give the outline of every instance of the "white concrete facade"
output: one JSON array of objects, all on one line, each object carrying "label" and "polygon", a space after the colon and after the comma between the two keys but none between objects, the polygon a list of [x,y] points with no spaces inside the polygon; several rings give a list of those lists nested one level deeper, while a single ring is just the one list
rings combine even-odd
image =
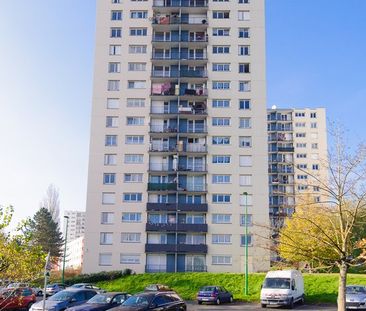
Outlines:
[{"label": "white concrete facade", "polygon": [[66,251],[65,269],[79,269],[82,267],[83,261],[84,241],[84,236],[82,236],[69,242],[67,242]]},{"label": "white concrete facade", "polygon": [[[72,241],[80,237],[84,236],[85,228],[85,212],[81,211],[71,210],[66,210],[63,215],[68,217],[67,236],[67,241]],[[63,235],[65,238],[65,234],[66,226],[65,218],[63,218]]]},{"label": "white concrete facade", "polygon": [[97,2],[97,21],[93,100],[86,219],[85,248],[83,271],[87,273],[108,270],[132,269],[138,273],[162,271],[172,272],[179,271],[244,272],[244,226],[242,222],[245,206],[248,207],[249,238],[249,271],[267,271],[269,267],[269,253],[264,246],[269,242],[260,237],[266,236],[269,223],[268,200],[265,57],[264,0],[207,1],[201,0],[157,0],[153,1],[106,0]]}]

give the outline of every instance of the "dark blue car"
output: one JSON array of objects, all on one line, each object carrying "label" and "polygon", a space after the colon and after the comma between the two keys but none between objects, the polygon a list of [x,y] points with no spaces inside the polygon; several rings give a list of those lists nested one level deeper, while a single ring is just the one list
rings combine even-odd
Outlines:
[{"label": "dark blue car", "polygon": [[203,302],[212,303],[218,304],[218,305],[224,302],[229,302],[229,303],[233,302],[233,296],[231,292],[227,291],[224,287],[218,286],[203,286],[199,291],[197,295],[197,300],[198,304],[202,304]]},{"label": "dark blue car", "polygon": [[67,311],[103,311],[116,307],[120,305],[131,296],[130,294],[122,292],[111,292],[109,293],[101,293],[96,295],[89,300],[85,303],[81,305],[73,307],[68,308]]}]

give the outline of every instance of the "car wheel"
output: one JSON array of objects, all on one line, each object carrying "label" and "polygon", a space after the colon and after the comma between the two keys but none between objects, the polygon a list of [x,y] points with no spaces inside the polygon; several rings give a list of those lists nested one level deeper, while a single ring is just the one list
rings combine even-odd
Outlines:
[{"label": "car wheel", "polygon": [[221,304],[221,302],[219,298],[216,299],[216,304],[219,305]]},{"label": "car wheel", "polygon": [[33,302],[31,302],[27,305],[26,310],[30,310],[30,309],[33,304]]},{"label": "car wheel", "polygon": [[292,297],[291,300],[288,306],[288,309],[293,309],[294,305],[294,301]]},{"label": "car wheel", "polygon": [[233,303],[233,298],[234,297],[230,296],[229,301],[231,303]]},{"label": "car wheel", "polygon": [[265,304],[261,304],[261,308],[266,308],[267,305]]},{"label": "car wheel", "polygon": [[305,295],[302,295],[302,296],[300,300],[300,304],[303,305],[305,302]]},{"label": "car wheel", "polygon": [[197,302],[200,306],[202,303],[202,301],[197,301]]},{"label": "car wheel", "polygon": [[38,291],[37,296],[42,296],[43,292],[42,291]]}]

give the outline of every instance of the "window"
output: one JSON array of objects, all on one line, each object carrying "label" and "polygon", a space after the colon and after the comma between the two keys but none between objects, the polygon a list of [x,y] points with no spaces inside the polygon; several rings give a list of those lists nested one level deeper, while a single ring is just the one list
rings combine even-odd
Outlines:
[{"label": "window", "polygon": [[313,191],[316,192],[320,192],[320,187],[318,186],[313,186]]},{"label": "window", "polygon": [[238,11],[238,20],[241,21],[249,21],[250,19],[250,12],[248,11]]},{"label": "window", "polygon": [[103,176],[103,184],[115,184],[116,180],[116,174],[114,173],[104,173]]},{"label": "window", "polygon": [[117,98],[108,98],[107,101],[107,109],[118,109],[119,107],[119,99]]},{"label": "window", "polygon": [[230,118],[221,118],[216,117],[212,118],[212,126],[230,126]]},{"label": "window", "polygon": [[301,138],[305,138],[306,137],[306,133],[296,133],[296,137]]},{"label": "window", "polygon": [[252,156],[248,155],[240,155],[239,158],[239,165],[242,167],[251,167],[252,165]]},{"label": "window", "polygon": [[124,176],[124,182],[127,183],[141,183],[143,178],[143,174],[141,173],[125,173]]},{"label": "window", "polygon": [[112,55],[121,55],[121,45],[110,45],[109,48],[109,54]]},{"label": "window", "polygon": [[118,117],[112,116],[107,116],[106,119],[106,127],[109,128],[114,128],[118,127]]},{"label": "window", "polygon": [[111,38],[121,38],[122,36],[122,28],[118,27],[112,27],[111,30],[110,34]]},{"label": "window", "polygon": [[127,213],[122,213],[122,222],[141,222],[141,213],[131,213],[125,212]]},{"label": "window", "polygon": [[243,99],[239,100],[239,109],[242,110],[250,110],[251,108],[251,101],[248,99]]},{"label": "window", "polygon": [[251,128],[251,118],[239,118],[239,128],[244,128],[246,129]]},{"label": "window", "polygon": [[128,70],[131,71],[146,71],[146,63],[128,63]]},{"label": "window", "polygon": [[[99,253],[99,265],[102,266],[111,266],[112,264],[112,254],[110,253]],[[115,1],[117,0],[113,0]]]},{"label": "window", "polygon": [[239,73],[250,73],[250,64],[248,63],[240,63],[239,66]]},{"label": "window", "polygon": [[249,38],[249,28],[239,28],[239,38]]},{"label": "window", "polygon": [[102,212],[101,215],[101,224],[113,224],[114,220],[114,213],[112,212]]},{"label": "window", "polygon": [[248,136],[243,136],[239,137],[239,147],[245,148],[249,148],[252,147],[252,137]]},{"label": "window", "polygon": [[112,0],[112,3],[115,4],[121,3],[121,0]]},{"label": "window", "polygon": [[295,127],[305,127],[306,125],[306,123],[304,122],[296,122],[295,125]]},{"label": "window", "polygon": [[117,12],[117,10],[113,10],[111,13],[111,20],[115,21],[118,20],[122,20],[122,11],[118,10]]},{"label": "window", "polygon": [[311,128],[317,128],[317,122],[311,122]]},{"label": "window", "polygon": [[124,163],[129,164],[139,164],[143,163],[143,155],[141,154],[125,154],[124,161]]},{"label": "window", "polygon": [[213,214],[212,217],[212,223],[215,224],[231,224],[232,222],[231,217],[232,219],[232,215],[230,214]]},{"label": "window", "polygon": [[213,28],[213,34],[211,35],[216,36],[229,36],[230,34],[230,28]]},{"label": "window", "polygon": [[140,243],[141,241],[141,233],[121,233],[121,243]]},{"label": "window", "polygon": [[212,264],[215,265],[231,265],[232,263],[232,257],[227,255],[216,255],[212,256]]},{"label": "window", "polygon": [[307,180],[308,178],[308,176],[306,175],[297,175],[297,179],[300,180]]},{"label": "window", "polygon": [[242,92],[249,92],[251,89],[250,81],[239,81],[239,91]]},{"label": "window", "polygon": [[138,254],[120,254],[120,263],[123,264],[139,264],[140,262],[140,255]]},{"label": "window", "polygon": [[297,168],[302,169],[307,169],[307,164],[297,164]]},{"label": "window", "polygon": [[130,45],[129,48],[129,53],[132,54],[146,54],[147,52],[147,46],[145,45]]},{"label": "window", "polygon": [[311,146],[312,149],[318,149],[318,143],[312,143]]},{"label": "window", "polygon": [[127,135],[125,141],[126,144],[143,144],[144,142],[144,136],[142,135]]},{"label": "window", "polygon": [[212,244],[231,244],[231,234],[212,234]]},{"label": "window", "polygon": [[100,244],[103,245],[112,245],[113,243],[113,233],[109,232],[101,232],[100,235]]},{"label": "window", "polygon": [[123,196],[123,201],[126,202],[141,202],[142,200],[142,193],[124,193]]},{"label": "window", "polygon": [[106,135],[105,138],[105,146],[117,146],[117,135]]},{"label": "window", "polygon": [[295,115],[295,117],[305,117],[305,112],[296,112]]},{"label": "window", "polygon": [[212,84],[212,88],[215,90],[225,90],[230,89],[230,82],[228,81],[213,81]]},{"label": "window", "polygon": [[105,154],[104,157],[104,165],[116,165],[117,163],[117,155],[115,154]]},{"label": "window", "polygon": [[228,11],[213,11],[213,19],[229,19],[230,17],[230,12]]},{"label": "window", "polygon": [[247,215],[242,214],[241,216],[240,214],[240,224],[241,226],[248,225],[246,226],[251,226],[253,225],[252,216],[251,214],[247,214]]},{"label": "window", "polygon": [[308,144],[304,143],[297,143],[296,146],[298,148],[306,148],[306,145]]},{"label": "window", "polygon": [[229,194],[213,194],[212,197],[212,202],[215,203],[230,203],[231,201],[231,195]]},{"label": "window", "polygon": [[127,117],[127,125],[144,125],[144,117]]},{"label": "window", "polygon": [[148,14],[148,12],[146,11],[131,11],[130,14],[130,18],[133,19],[146,19]]},{"label": "window", "polygon": [[252,186],[252,175],[240,175],[239,178],[239,182],[240,186]]},{"label": "window", "polygon": [[312,112],[314,113],[310,113],[310,118],[317,118],[317,116],[316,112]]},{"label": "window", "polygon": [[142,81],[144,80],[140,81],[128,81],[128,88],[131,89],[145,89],[146,87],[146,81]]},{"label": "window", "polygon": [[215,145],[229,145],[230,143],[230,137],[226,136],[213,136],[212,139],[212,144]]},{"label": "window", "polygon": [[297,188],[299,191],[307,190],[308,188],[308,186],[304,185],[298,185]]},{"label": "window", "polygon": [[250,55],[250,47],[247,45],[240,45],[238,48],[238,55],[241,56],[246,56]]},{"label": "window", "polygon": [[307,154],[301,153],[299,153],[295,156],[298,158],[307,158]]},{"label": "window", "polygon": [[130,28],[130,36],[147,36],[147,28]]},{"label": "window", "polygon": [[213,48],[212,53],[215,54],[229,54],[230,52],[230,46],[213,46]]},{"label": "window", "polygon": [[218,175],[214,174],[212,177],[212,183],[215,184],[223,184],[230,183],[231,181],[231,176],[229,175]]},{"label": "window", "polygon": [[212,100],[212,107],[215,108],[229,108],[230,106],[230,100],[228,99],[216,99]]},{"label": "window", "polygon": [[249,4],[249,1],[251,0],[238,0],[238,3],[241,4]]},{"label": "window", "polygon": [[144,107],[145,105],[145,99],[141,98],[128,98],[127,101],[127,107]]},{"label": "window", "polygon": [[249,235],[241,235],[241,246],[247,246],[245,245],[251,246],[252,244],[252,234],[247,234]]},{"label": "window", "polygon": [[107,87],[108,91],[119,91],[120,89],[120,81],[118,80],[108,80],[108,85]]},{"label": "window", "polygon": [[313,164],[312,167],[313,170],[319,170],[319,164]]},{"label": "window", "polygon": [[103,192],[102,195],[102,204],[108,205],[111,204],[115,204],[115,193],[113,192]]},{"label": "window", "polygon": [[228,155],[214,155],[212,158],[212,163],[217,164],[229,164],[231,161],[231,157]]},{"label": "window", "polygon": [[212,67],[212,71],[227,72],[231,71],[230,70],[230,63],[213,63]]}]

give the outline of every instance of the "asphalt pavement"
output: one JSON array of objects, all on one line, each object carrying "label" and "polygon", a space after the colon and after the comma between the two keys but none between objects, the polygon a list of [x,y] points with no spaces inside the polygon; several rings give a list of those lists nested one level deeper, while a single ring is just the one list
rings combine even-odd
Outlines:
[{"label": "asphalt pavement", "polygon": [[[231,304],[227,304],[215,305],[210,304],[198,305],[197,302],[187,302],[187,311],[218,311],[241,310],[248,310],[257,311],[262,310],[260,311],[267,310],[276,311],[287,310],[283,307],[273,307],[261,308],[260,304],[235,302]],[[337,309],[336,305],[327,305],[315,304],[313,305],[295,305],[294,310],[309,310],[330,311],[336,311]]]}]

